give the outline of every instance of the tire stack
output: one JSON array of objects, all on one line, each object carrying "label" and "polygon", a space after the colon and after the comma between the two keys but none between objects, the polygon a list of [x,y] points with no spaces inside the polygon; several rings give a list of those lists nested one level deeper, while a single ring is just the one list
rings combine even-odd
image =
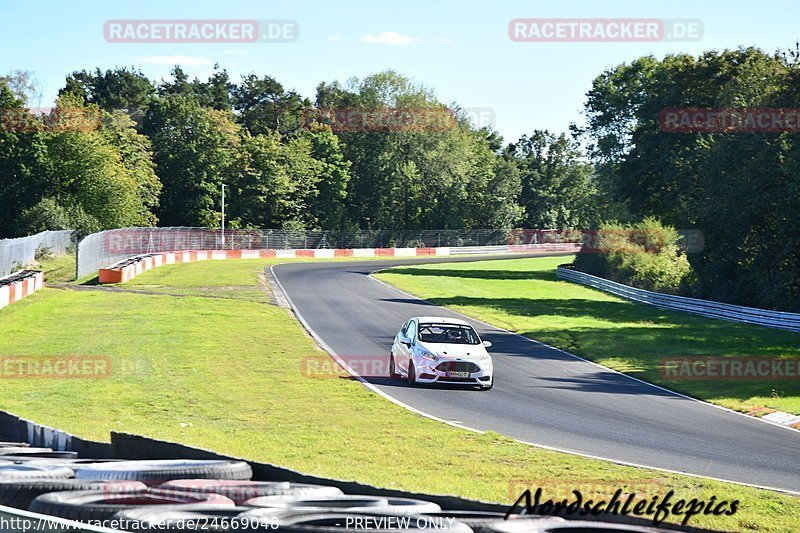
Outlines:
[{"label": "tire stack", "polygon": [[572,533],[599,531],[607,533],[656,530],[644,528],[593,523],[567,522],[559,518],[538,518],[515,515],[513,520],[503,520],[503,514],[443,510],[435,503],[407,498],[344,494],[337,487],[283,482],[251,481],[253,469],[245,462],[214,460],[160,460],[128,461],[79,458],[75,452],[62,452],[15,443],[0,442],[0,505],[6,506],[121,531],[204,531],[208,532],[279,531],[298,533],[346,533],[347,529],[384,533],[414,530],[435,530],[439,533],[534,533],[564,529]]}]

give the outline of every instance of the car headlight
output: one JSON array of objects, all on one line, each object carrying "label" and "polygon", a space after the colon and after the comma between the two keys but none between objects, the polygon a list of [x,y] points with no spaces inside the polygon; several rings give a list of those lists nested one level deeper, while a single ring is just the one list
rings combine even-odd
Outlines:
[{"label": "car headlight", "polygon": [[439,357],[429,352],[424,350],[419,350],[419,354],[422,358],[430,361],[435,362],[439,360]]},{"label": "car headlight", "polygon": [[484,352],[480,357],[479,359],[484,361],[492,359],[491,358],[491,357],[488,353]]}]

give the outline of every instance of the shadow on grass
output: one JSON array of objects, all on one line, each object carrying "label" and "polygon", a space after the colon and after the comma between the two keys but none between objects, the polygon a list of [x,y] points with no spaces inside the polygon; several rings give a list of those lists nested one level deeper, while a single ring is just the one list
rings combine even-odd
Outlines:
[{"label": "shadow on grass", "polygon": [[[800,396],[800,380],[780,380],[776,379],[748,380],[715,379],[709,380],[668,380],[659,373],[661,357],[695,355],[724,357],[728,356],[749,357],[796,355],[800,342],[800,334],[716,320],[663,310],[631,302],[606,302],[581,299],[545,299],[453,297],[434,299],[435,304],[453,308],[457,306],[495,310],[520,317],[553,317],[553,321],[542,322],[540,327],[527,325],[521,334],[550,344],[591,360],[614,359],[627,374],[649,382],[661,384],[672,390],[703,399],[729,398],[744,401],[754,397],[785,397]],[[602,371],[590,379],[550,378],[554,387],[575,389],[590,392],[625,392],[624,382],[616,374]],[[500,335],[483,335],[495,344],[490,351],[507,356],[566,361],[569,356],[560,352],[533,347],[521,350],[512,337]],[[637,387],[629,383],[629,391],[636,394]],[[581,320],[580,325],[570,323],[569,319]],[[602,321],[593,326],[591,319]],[[562,323],[564,328],[552,327]]]},{"label": "shadow on grass", "polygon": [[499,270],[475,270],[412,268],[397,267],[385,272],[395,274],[417,276],[428,276],[451,277],[493,280],[529,280],[552,281],[559,281],[553,270],[543,271],[521,271]]}]

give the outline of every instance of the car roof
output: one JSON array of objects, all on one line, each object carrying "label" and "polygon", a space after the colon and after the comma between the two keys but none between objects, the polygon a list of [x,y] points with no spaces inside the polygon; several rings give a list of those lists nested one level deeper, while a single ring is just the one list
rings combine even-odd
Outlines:
[{"label": "car roof", "polygon": [[447,317],[438,316],[423,316],[414,318],[421,324],[427,324],[431,323],[438,324],[469,325],[471,325],[465,321],[460,319]]}]

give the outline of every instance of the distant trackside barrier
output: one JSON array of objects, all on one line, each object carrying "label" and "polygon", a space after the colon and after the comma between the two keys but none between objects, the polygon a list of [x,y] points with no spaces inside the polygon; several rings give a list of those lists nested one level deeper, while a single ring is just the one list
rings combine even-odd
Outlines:
[{"label": "distant trackside barrier", "polygon": [[104,268],[98,270],[98,280],[100,284],[113,283],[124,283],[149,270],[167,264],[211,260],[272,258],[306,258],[310,259],[319,258],[353,257],[407,257],[515,253],[535,252],[533,251],[576,253],[580,248],[580,244],[539,244],[475,247],[403,248],[325,249],[214,250],[193,250],[148,254],[130,257]]},{"label": "distant trackside barrier", "polygon": [[32,270],[23,270],[0,279],[0,309],[22,299],[32,294],[43,287],[43,272]]},{"label": "distant trackside barrier", "polygon": [[792,331],[800,332],[800,313],[794,313],[775,311],[678,296],[649,291],[632,287],[572,269],[570,264],[557,267],[557,277],[604,291],[631,300],[661,308],[688,312],[708,317],[736,322],[753,324]]}]

